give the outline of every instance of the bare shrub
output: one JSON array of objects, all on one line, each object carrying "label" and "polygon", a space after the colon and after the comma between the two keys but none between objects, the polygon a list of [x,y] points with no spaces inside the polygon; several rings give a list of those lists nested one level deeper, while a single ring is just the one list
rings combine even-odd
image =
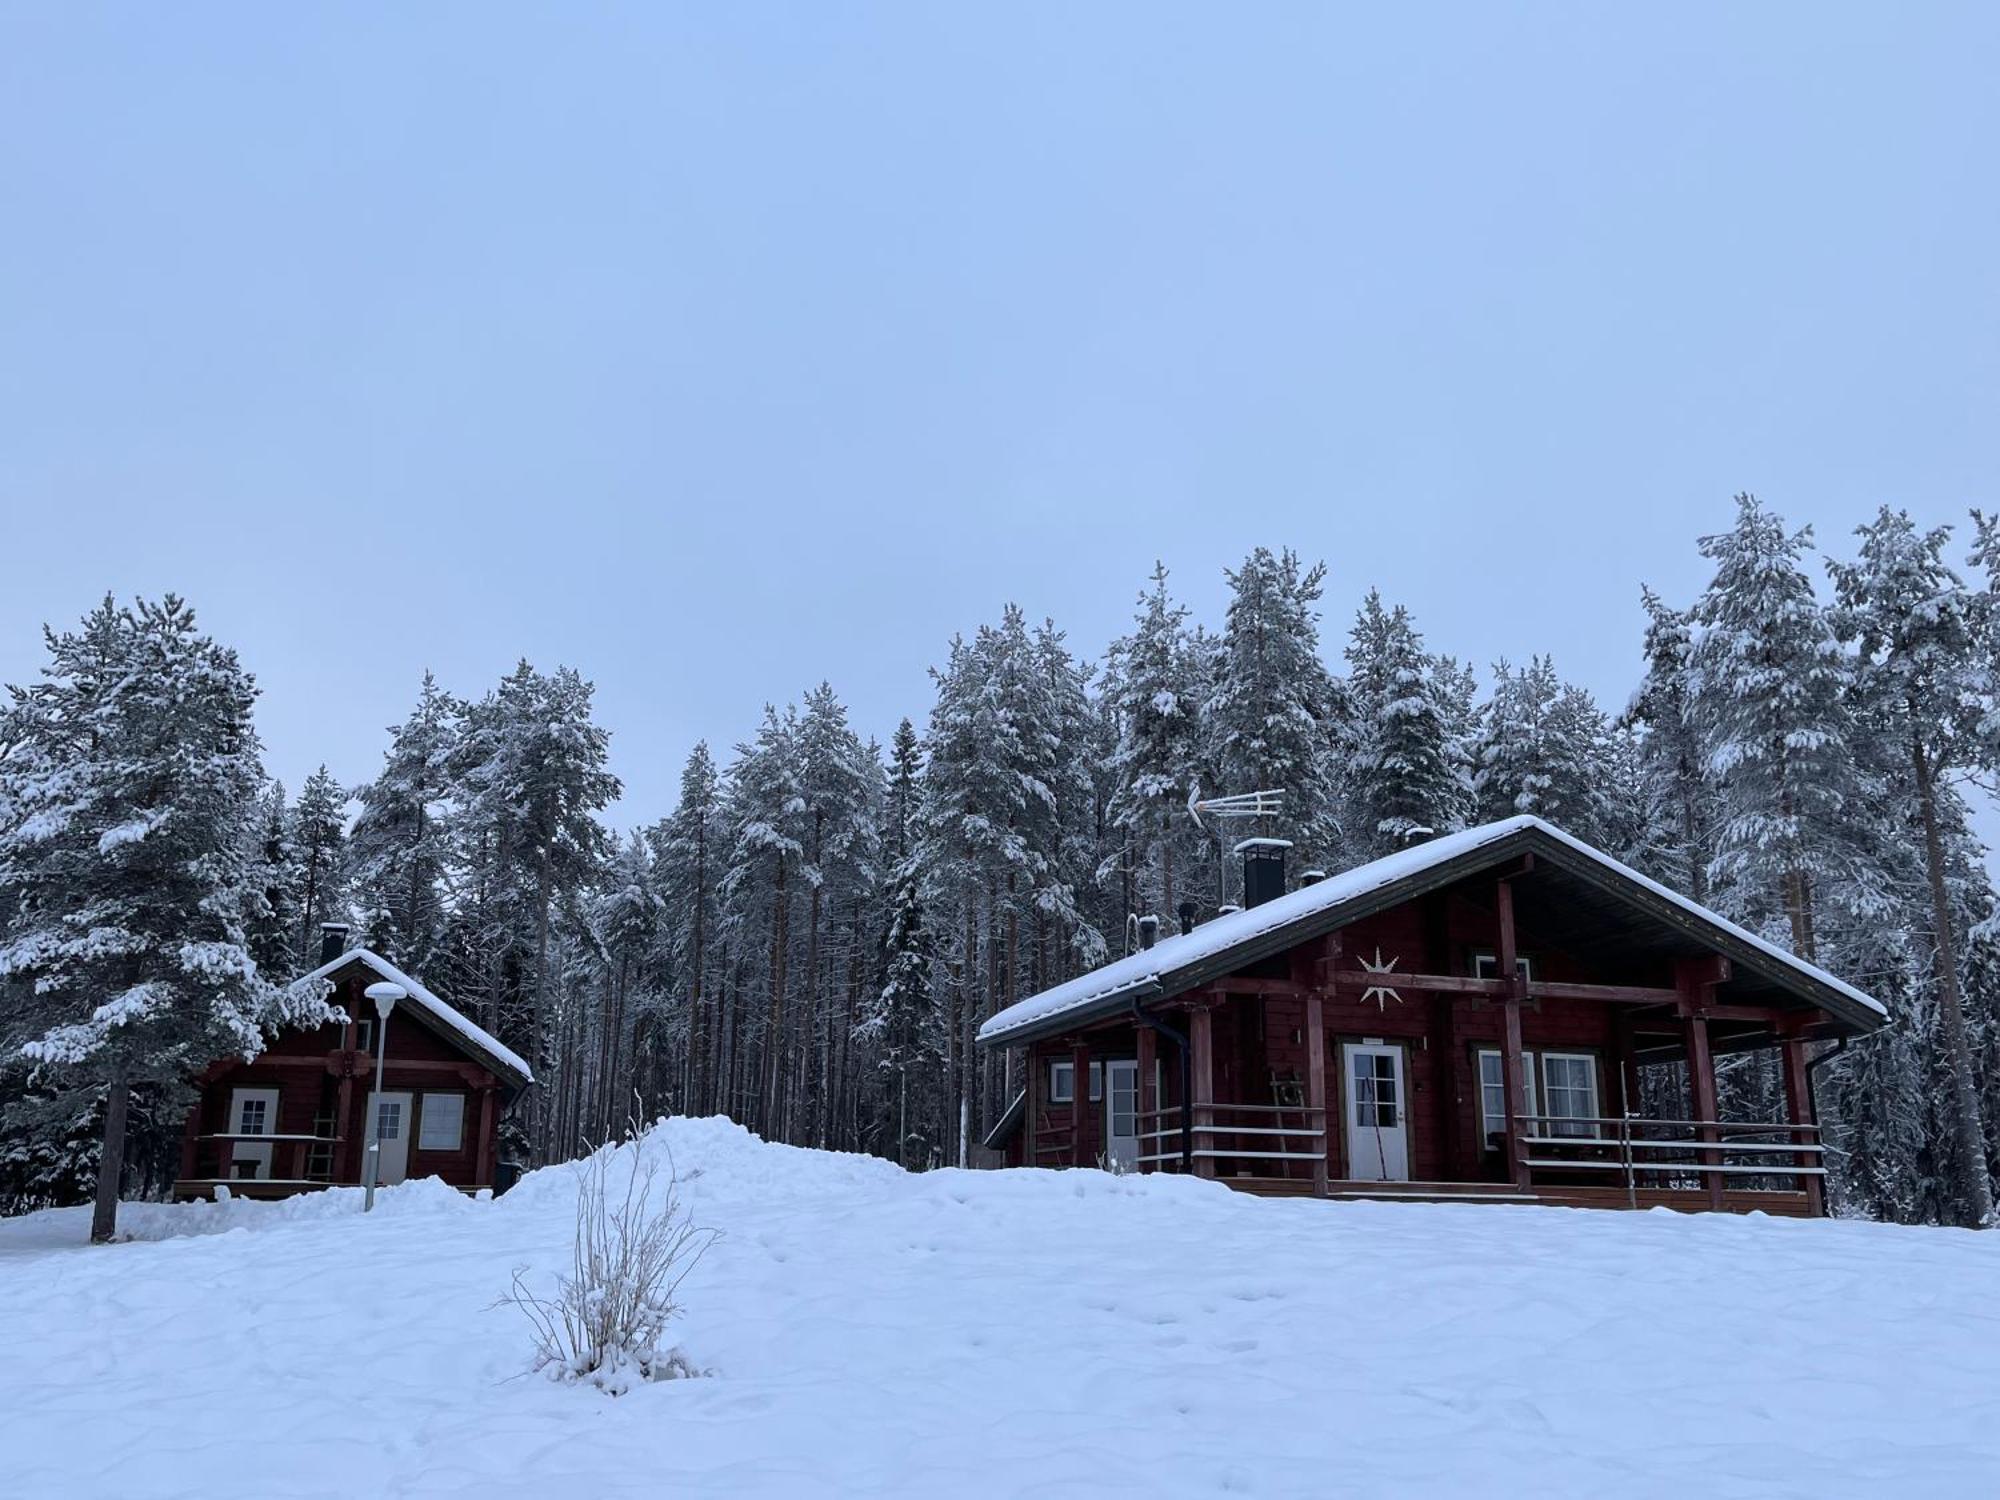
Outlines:
[{"label": "bare shrub", "polygon": [[622,1148],[608,1145],[577,1164],[579,1178],[573,1263],[570,1274],[559,1278],[555,1296],[545,1298],[528,1289],[521,1270],[514,1272],[512,1291],[500,1300],[521,1309],[535,1329],[535,1370],[563,1382],[587,1382],[614,1396],[624,1394],[640,1383],[700,1374],[681,1350],[665,1343],[667,1327],[680,1313],[677,1289],[720,1232],[695,1226],[677,1197],[678,1178],[669,1159],[662,1192],[658,1164],[635,1135]]}]

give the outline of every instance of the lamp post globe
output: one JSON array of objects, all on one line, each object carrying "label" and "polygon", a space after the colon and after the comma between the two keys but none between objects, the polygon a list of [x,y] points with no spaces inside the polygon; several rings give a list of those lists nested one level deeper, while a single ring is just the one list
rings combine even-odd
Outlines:
[{"label": "lamp post globe", "polygon": [[365,1175],[364,1212],[371,1212],[379,1178],[381,1113],[387,1026],[396,1004],[408,997],[408,990],[401,984],[385,981],[369,985],[363,994],[374,1003],[378,1016],[376,1032],[376,1051],[365,1157]]}]

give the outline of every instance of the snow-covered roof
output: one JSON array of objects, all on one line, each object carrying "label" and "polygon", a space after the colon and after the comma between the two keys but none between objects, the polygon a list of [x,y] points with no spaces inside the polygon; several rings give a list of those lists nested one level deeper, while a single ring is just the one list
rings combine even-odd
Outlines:
[{"label": "snow-covered roof", "polygon": [[328,978],[355,962],[363,963],[383,979],[403,987],[412,1003],[474,1050],[514,1074],[523,1086],[533,1083],[532,1070],[522,1058],[451,1005],[443,1001],[421,983],[369,949],[359,947],[347,949],[300,980],[301,984]]},{"label": "snow-covered roof", "polygon": [[1189,933],[1172,936],[998,1012],[980,1027],[978,1041],[990,1045],[1120,1008],[1134,999],[1192,988],[1217,971],[1217,963],[1239,949],[1251,949],[1270,934],[1318,919],[1325,925],[1342,909],[1496,845],[1524,840],[1547,839],[1603,873],[1650,893],[1817,989],[1827,990],[1876,1019],[1887,1015],[1885,1007],[1858,989],[1638,872],[1540,818],[1524,815],[1437,837],[1246,909],[1222,913]]}]

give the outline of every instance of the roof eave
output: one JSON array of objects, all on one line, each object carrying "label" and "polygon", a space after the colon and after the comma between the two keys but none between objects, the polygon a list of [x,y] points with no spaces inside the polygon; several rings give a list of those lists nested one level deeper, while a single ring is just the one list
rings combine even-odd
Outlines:
[{"label": "roof eave", "polygon": [[1865,1033],[1884,1026],[1887,1017],[1854,1001],[1806,973],[1768,955],[1693,910],[1660,899],[1651,890],[1588,858],[1579,858],[1565,842],[1529,824],[1410,875],[1256,935],[1180,969],[1163,971],[1150,980],[1150,996],[1134,985],[977,1041],[980,1047],[1021,1045],[1069,1033],[1130,1009],[1133,997],[1170,999],[1367,916],[1448,885],[1521,852],[1544,856],[1567,873],[1626,899],[1682,930],[1697,926],[1704,940],[1772,983]]}]

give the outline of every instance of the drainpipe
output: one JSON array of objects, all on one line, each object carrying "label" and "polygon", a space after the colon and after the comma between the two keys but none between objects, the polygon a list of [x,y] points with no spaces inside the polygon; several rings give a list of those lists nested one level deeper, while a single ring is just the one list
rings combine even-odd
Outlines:
[{"label": "drainpipe", "polygon": [[1177,1045],[1180,1062],[1180,1091],[1183,1103],[1181,1130],[1181,1151],[1184,1174],[1192,1174],[1191,1044],[1187,1034],[1160,1018],[1147,1014],[1142,1010],[1140,997],[1135,994],[1131,1001],[1131,1015],[1134,1022],[1167,1037]]}]

